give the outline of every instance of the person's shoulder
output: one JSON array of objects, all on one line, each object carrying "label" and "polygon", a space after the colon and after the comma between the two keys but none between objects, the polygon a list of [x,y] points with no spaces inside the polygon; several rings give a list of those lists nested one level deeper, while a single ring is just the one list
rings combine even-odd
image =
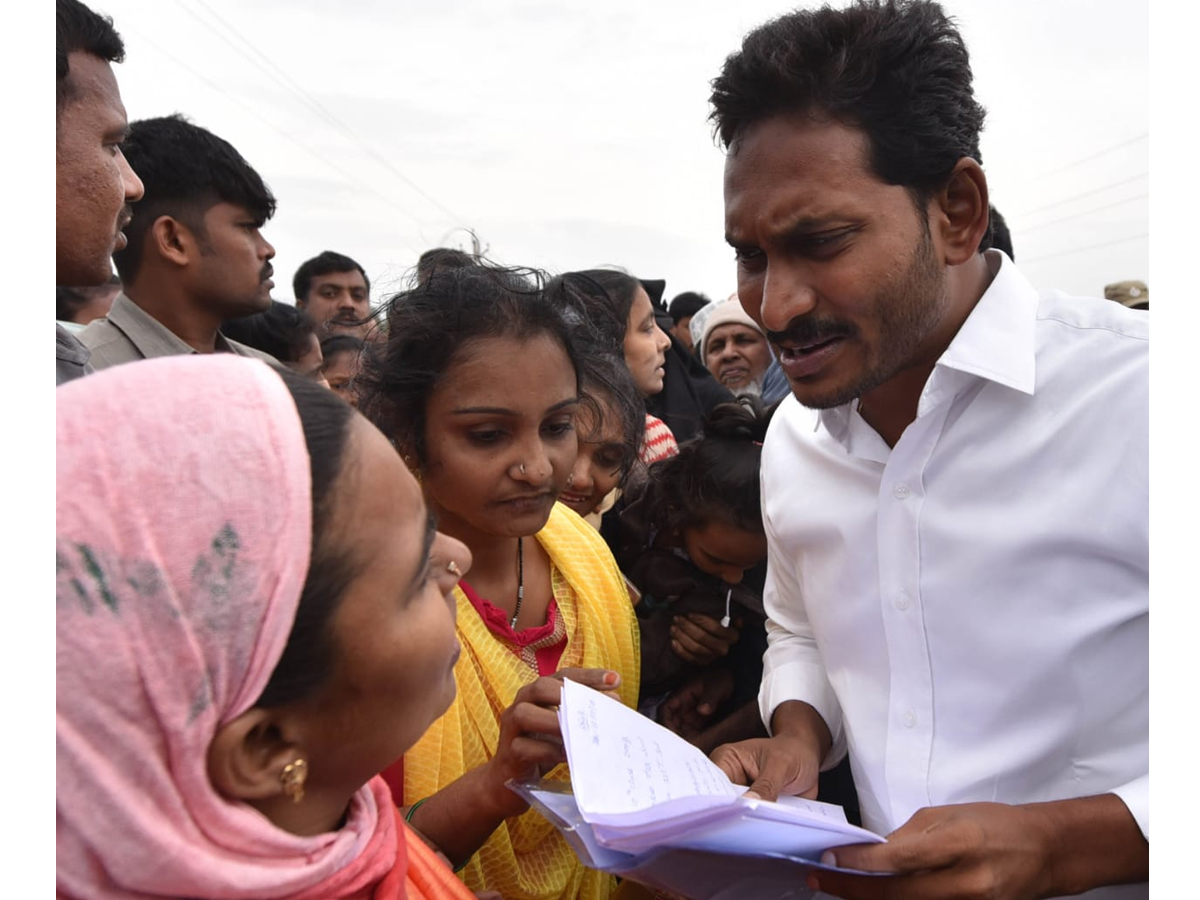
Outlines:
[{"label": "person's shoulder", "polygon": [[115,341],[127,340],[123,332],[110,322],[105,316],[91,321],[78,335],[79,341],[91,350]]},{"label": "person's shoulder", "polygon": [[101,318],[92,321],[79,335],[79,340],[90,352],[90,363],[97,371],[111,366],[143,359],[145,355],[125,332],[106,318]]},{"label": "person's shoulder", "polygon": [[1113,342],[1132,346],[1147,345],[1149,340],[1149,311],[1130,309],[1118,303],[1101,298],[1072,295],[1059,290],[1047,290],[1040,293],[1037,316],[1038,327],[1054,331],[1064,338],[1102,342]]}]

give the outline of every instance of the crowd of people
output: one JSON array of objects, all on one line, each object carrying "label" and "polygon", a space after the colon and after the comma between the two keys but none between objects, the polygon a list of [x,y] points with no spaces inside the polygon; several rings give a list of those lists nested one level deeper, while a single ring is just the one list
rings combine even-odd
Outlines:
[{"label": "crowd of people", "polygon": [[584,866],[563,836],[508,786],[514,779],[570,780],[556,714],[563,678],[606,692],[693,743],[755,796],[819,796],[889,841],[839,849],[800,886],[847,898],[1148,896],[1148,289],[1131,281],[1110,301],[1035,290],[1016,267],[1006,225],[989,201],[967,51],[951,20],[930,0],[867,0],[787,14],[752,30],[712,83],[712,120],[725,151],[725,235],[737,255],[737,293],[719,302],[611,267],[549,274],[445,247],[423,253],[404,288],[372,303],[369,274],[349,255],[327,250],[296,269],[290,303],[274,299],[274,249],[263,233],[278,199],[231,143],[180,115],[128,121],[113,69],[125,52],[114,23],[76,0],[57,0],[57,896],[72,898],[651,898],[655,891]]}]

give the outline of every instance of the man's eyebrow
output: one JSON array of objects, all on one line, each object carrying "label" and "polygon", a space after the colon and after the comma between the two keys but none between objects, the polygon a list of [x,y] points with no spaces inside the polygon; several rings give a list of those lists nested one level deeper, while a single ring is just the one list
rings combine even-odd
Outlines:
[{"label": "man's eyebrow", "polygon": [[128,139],[131,133],[131,127],[127,123],[122,126],[116,127],[105,132],[105,139],[111,141],[123,142]]},{"label": "man's eyebrow", "polygon": [[[788,238],[805,235],[827,229],[836,222],[840,222],[840,217],[830,216],[802,216],[793,220],[778,230],[777,234]],[[745,242],[739,240],[736,235],[727,232],[725,236],[726,243],[735,248],[747,246]]]}]

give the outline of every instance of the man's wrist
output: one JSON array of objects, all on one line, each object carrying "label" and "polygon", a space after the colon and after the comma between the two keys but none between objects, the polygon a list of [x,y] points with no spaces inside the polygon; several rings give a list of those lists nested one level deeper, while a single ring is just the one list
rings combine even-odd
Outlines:
[{"label": "man's wrist", "polygon": [[1040,832],[1041,844],[1045,850],[1045,869],[1048,881],[1042,896],[1065,896],[1078,894],[1101,886],[1147,881],[1149,877],[1149,847],[1132,814],[1115,793],[1066,800],[1027,804],[1024,808],[1033,815],[1032,824]]},{"label": "man's wrist", "polygon": [[773,711],[771,719],[771,731],[773,736],[791,741],[815,756],[818,764],[824,761],[832,745],[832,737],[829,729],[824,720],[813,706],[803,701],[789,700],[781,704]]}]

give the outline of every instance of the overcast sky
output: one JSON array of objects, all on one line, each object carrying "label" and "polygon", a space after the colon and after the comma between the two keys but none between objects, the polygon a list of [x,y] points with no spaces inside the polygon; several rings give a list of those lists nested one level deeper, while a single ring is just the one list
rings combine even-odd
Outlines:
[{"label": "overcast sky", "polygon": [[[445,0],[439,3],[348,0],[337,6],[305,0],[95,0],[94,8],[112,15],[127,44],[127,61],[116,70],[130,119],[180,112],[232,142],[266,179],[279,199],[279,212],[264,232],[276,247],[276,299],[291,301],[290,279],[300,261],[328,247],[358,258],[375,282],[374,301],[399,282],[422,250],[438,245],[469,246],[468,227],[498,261],[563,270],[613,263],[645,278],[666,278],[668,298],[686,289],[724,297],[736,287],[732,253],[723,242],[721,181],[723,158],[706,119],[709,82],[746,31],[791,7],[777,2],[555,2],[551,0]],[[989,111],[981,148],[994,202],[1011,225],[1017,261],[1037,285],[1097,295],[1109,281],[1148,277],[1148,11],[1142,4],[1107,0],[952,0],[944,5],[956,16],[970,49],[978,97]]]}]

